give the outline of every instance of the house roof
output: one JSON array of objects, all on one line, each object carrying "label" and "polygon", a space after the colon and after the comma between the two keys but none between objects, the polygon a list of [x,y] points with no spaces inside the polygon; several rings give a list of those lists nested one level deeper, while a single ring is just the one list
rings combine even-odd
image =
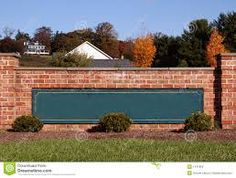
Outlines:
[{"label": "house roof", "polygon": [[107,60],[101,59],[99,60],[93,59],[91,63],[90,67],[103,68],[114,68],[112,67],[117,68],[133,67],[134,67],[134,66],[133,62],[127,59],[117,59]]},{"label": "house roof", "polygon": [[113,58],[100,49],[89,42],[87,41],[86,41],[80,45],[68,53],[71,53],[77,50],[78,49],[79,49],[86,44],[90,46],[91,47],[105,56],[109,59],[113,59]]}]

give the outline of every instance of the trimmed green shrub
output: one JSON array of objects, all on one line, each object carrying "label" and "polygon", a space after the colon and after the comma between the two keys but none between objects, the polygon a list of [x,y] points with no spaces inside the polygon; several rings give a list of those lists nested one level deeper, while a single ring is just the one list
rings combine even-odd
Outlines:
[{"label": "trimmed green shrub", "polygon": [[185,131],[189,130],[200,131],[208,131],[212,129],[212,120],[211,116],[208,115],[204,113],[200,112],[195,112],[197,113],[193,113],[190,117],[185,120],[185,125],[184,129]]},{"label": "trimmed green shrub", "polygon": [[12,123],[12,127],[13,131],[18,132],[37,132],[41,130],[43,126],[43,124],[37,117],[33,116],[21,116],[17,118],[16,118],[13,124]]},{"label": "trimmed green shrub", "polygon": [[52,60],[51,64],[56,67],[88,67],[92,64],[91,63],[92,58],[87,55],[88,54],[82,53],[71,53],[67,54],[63,52],[60,52],[55,55],[54,56]]},{"label": "trimmed green shrub", "polygon": [[122,132],[127,131],[132,123],[132,122],[131,118],[127,115],[123,113],[107,113],[107,114],[103,116],[100,120],[99,125],[100,125],[102,130],[106,132]]}]

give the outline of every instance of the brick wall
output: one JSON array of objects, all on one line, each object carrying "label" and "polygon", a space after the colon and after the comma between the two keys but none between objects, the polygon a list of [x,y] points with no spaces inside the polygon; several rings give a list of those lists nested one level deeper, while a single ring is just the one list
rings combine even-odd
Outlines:
[{"label": "brick wall", "polygon": [[16,85],[16,69],[18,66],[18,56],[14,54],[4,54],[0,53],[0,127],[2,127],[5,125],[10,125],[16,116],[16,97],[15,93]]},{"label": "brick wall", "polygon": [[221,71],[221,96],[222,110],[221,114],[222,124],[223,128],[228,129],[236,129],[236,54],[223,54],[218,60],[218,65]]},{"label": "brick wall", "polygon": [[[19,67],[17,56],[12,54],[0,54],[0,79],[1,83],[0,90],[1,101],[0,108],[0,127],[8,127],[15,117],[25,114],[31,114],[32,106],[32,94],[31,92],[32,88],[104,88],[204,88],[204,111],[214,117],[216,121],[221,121],[219,117],[222,117],[223,128],[233,128],[233,124],[236,124],[236,112],[232,110],[236,103],[233,98],[236,96],[236,84],[233,79],[234,78],[233,71],[235,68],[230,65],[236,66],[236,55],[222,55],[222,67],[217,70],[213,68],[162,68],[142,69],[138,68],[124,69],[96,69],[50,68],[27,68]],[[132,126],[135,128],[170,129],[183,127],[181,124],[143,124]],[[81,125],[46,125],[45,129],[61,129],[86,128],[92,126],[80,124]],[[223,98],[222,101],[222,113],[221,110],[221,94]],[[222,95],[220,91],[222,85]],[[222,76],[220,75],[222,71]]]}]

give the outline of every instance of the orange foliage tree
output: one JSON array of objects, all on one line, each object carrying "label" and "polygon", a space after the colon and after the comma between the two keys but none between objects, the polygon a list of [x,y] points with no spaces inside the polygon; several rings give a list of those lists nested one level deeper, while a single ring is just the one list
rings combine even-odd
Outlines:
[{"label": "orange foliage tree", "polygon": [[217,29],[214,29],[211,34],[209,42],[207,46],[206,52],[207,54],[207,58],[208,62],[212,67],[216,67],[217,63],[216,62],[216,57],[218,54],[227,52],[227,51],[224,46],[223,41],[224,40],[222,36],[220,34]]},{"label": "orange foliage tree", "polygon": [[133,55],[135,66],[140,67],[149,67],[152,65],[153,59],[155,55],[156,51],[156,47],[154,45],[153,37],[150,35],[145,35],[147,36],[142,36],[137,38],[134,42],[133,53]]}]

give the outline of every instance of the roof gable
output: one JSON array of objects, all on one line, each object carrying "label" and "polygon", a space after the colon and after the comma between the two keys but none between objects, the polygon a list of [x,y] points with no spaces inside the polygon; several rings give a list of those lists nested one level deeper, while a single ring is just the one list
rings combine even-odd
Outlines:
[{"label": "roof gable", "polygon": [[78,52],[81,53],[85,53],[89,56],[90,56],[94,59],[105,59],[110,60],[108,59],[113,59],[113,58],[95,46],[89,42],[87,41],[86,41],[68,53],[74,53]]}]

